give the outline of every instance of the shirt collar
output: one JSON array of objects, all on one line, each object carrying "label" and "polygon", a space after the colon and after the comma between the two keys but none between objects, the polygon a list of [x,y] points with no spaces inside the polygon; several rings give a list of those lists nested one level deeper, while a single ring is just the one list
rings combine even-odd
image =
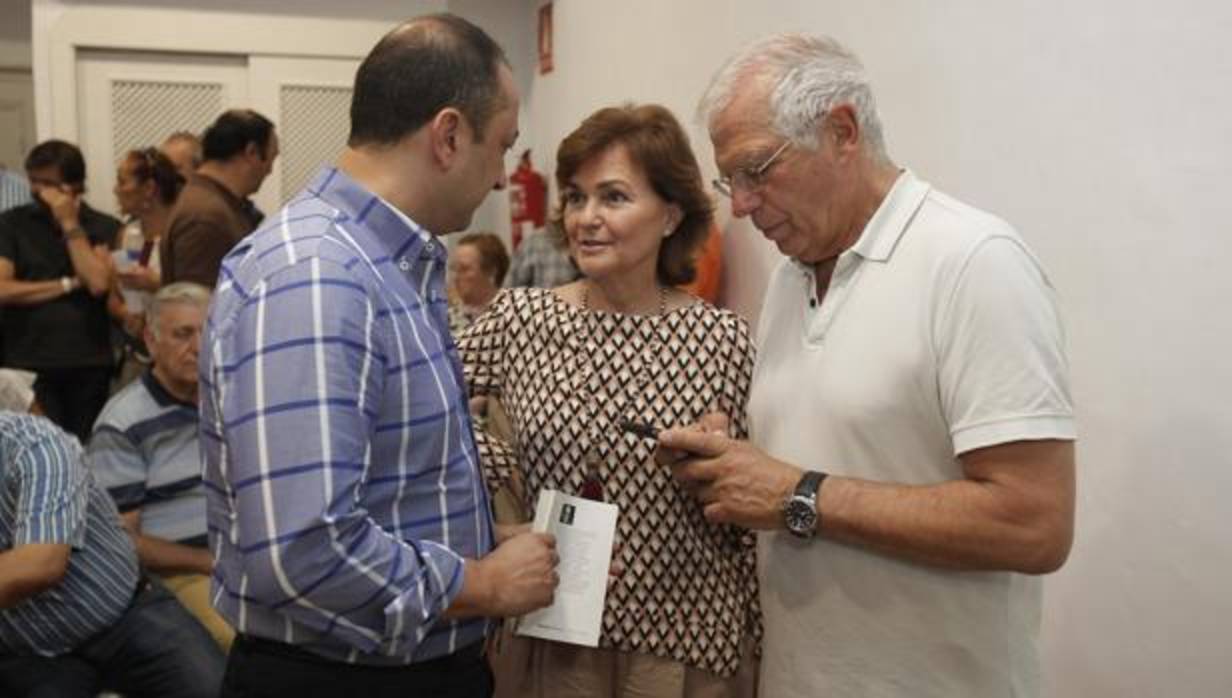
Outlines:
[{"label": "shirt collar", "polygon": [[199,173],[192,173],[190,181],[194,181],[199,185],[215,191],[227,204],[229,208],[238,213],[246,215],[245,200],[237,195],[225,185],[217,180],[207,175]]},{"label": "shirt collar", "polygon": [[155,401],[161,407],[166,407],[174,405],[191,409],[195,411],[198,409],[196,404],[180,400],[171,394],[157,379],[154,375],[151,368],[147,368],[141,375],[141,379],[144,385]]},{"label": "shirt collar", "polygon": [[323,167],[307,187],[308,192],[317,196],[340,211],[347,219],[373,232],[372,241],[381,250],[374,257],[445,260],[445,249],[436,236],[379,196],[367,190],[343,171],[335,167]]},{"label": "shirt collar", "polygon": [[[909,170],[904,169],[870,219],[855,244],[839,257],[855,255],[866,261],[884,262],[889,260],[902,236],[931,188],[929,184],[919,179]],[[814,266],[791,259],[792,263],[800,270],[811,274]]]},{"label": "shirt collar", "polygon": [[904,169],[874,214],[870,219],[856,244],[852,247],[852,251],[867,260],[883,262],[889,259],[920,205],[931,188],[929,184],[918,179],[912,172]]}]

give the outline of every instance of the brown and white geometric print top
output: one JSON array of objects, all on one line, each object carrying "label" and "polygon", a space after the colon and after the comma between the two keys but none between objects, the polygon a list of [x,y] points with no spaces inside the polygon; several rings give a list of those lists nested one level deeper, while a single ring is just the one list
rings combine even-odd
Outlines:
[{"label": "brown and white geometric print top", "polygon": [[528,512],[544,487],[579,495],[589,470],[599,477],[604,501],[619,505],[617,536],[624,571],[607,595],[600,646],[667,657],[726,677],[736,672],[744,638],[760,638],[754,536],[741,529],[707,523],[696,500],[676,484],[667,468],[653,462],[654,442],[619,428],[626,418],[663,428],[691,424],[708,412],[719,410],[732,417],[731,436],[747,436],[746,406],[755,352],[745,320],[699,301],[658,315],[642,316],[584,310],[568,304],[547,288],[503,290],[491,307],[457,341],[472,395],[498,396],[513,426],[515,444],[484,434],[477,435],[481,459],[493,489],[505,481],[514,467],[523,479]]}]

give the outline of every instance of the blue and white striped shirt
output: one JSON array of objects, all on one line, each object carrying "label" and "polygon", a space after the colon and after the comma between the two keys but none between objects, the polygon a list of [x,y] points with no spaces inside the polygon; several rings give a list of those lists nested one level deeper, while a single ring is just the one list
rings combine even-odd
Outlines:
[{"label": "blue and white striped shirt", "polygon": [[86,453],[89,466],[98,483],[107,489],[122,512],[140,510],[141,529],[144,534],[188,545],[204,546],[206,537],[205,491],[201,483],[202,464],[198,436],[198,406],[180,402],[158,383],[151,370],[147,371],[110,399],[97,419]]},{"label": "blue and white striped shirt", "polygon": [[81,461],[81,450],[76,440],[44,418],[0,410],[0,551],[31,544],[67,544],[72,546],[67,571],[61,583],[8,609],[0,609],[0,654],[57,656],[71,651],[82,642],[112,625],[129,608],[138,580],[136,553],[131,540],[121,525],[115,506],[106,492],[95,483]]},{"label": "blue and white striped shirt", "polygon": [[28,203],[33,200],[31,190],[25,178],[9,170],[0,168],[0,212]]},{"label": "blue and white striped shirt", "polygon": [[444,245],[404,215],[336,169],[327,169],[264,226],[242,241],[224,260],[202,347],[202,435],[210,544],[216,558],[213,605],[242,633],[294,644],[329,658],[364,664],[407,664],[450,654],[487,636],[487,620],[454,621],[441,617],[463,585],[463,558],[480,558],[493,547],[490,510],[474,443],[461,368],[447,325]]}]

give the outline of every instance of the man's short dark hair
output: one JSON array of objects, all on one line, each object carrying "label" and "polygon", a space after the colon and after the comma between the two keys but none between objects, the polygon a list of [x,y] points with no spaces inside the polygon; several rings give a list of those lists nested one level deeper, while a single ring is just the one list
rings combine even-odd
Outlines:
[{"label": "man's short dark hair", "polygon": [[56,167],[63,183],[75,187],[83,186],[86,174],[84,158],[80,150],[76,145],[60,140],[53,139],[38,144],[28,154],[24,164],[27,172],[52,166]]},{"label": "man's short dark hair", "polygon": [[205,161],[225,161],[243,152],[250,143],[255,143],[264,157],[267,153],[274,126],[271,121],[256,111],[249,109],[235,109],[224,112],[205,130],[202,140],[203,157]]},{"label": "man's short dark hair", "polygon": [[417,131],[441,110],[450,107],[458,109],[468,121],[477,139],[481,139],[490,118],[502,105],[498,66],[508,64],[504,53],[498,44],[479,27],[455,15],[444,13],[421,17],[399,26],[382,38],[365,59],[357,71],[351,109],[350,146],[390,145]]}]

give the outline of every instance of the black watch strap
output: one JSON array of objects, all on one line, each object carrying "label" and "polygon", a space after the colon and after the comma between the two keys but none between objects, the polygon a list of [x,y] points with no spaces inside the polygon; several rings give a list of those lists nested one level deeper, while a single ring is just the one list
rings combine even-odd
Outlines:
[{"label": "black watch strap", "polygon": [[817,492],[827,475],[826,473],[815,471],[807,471],[801,478],[796,487],[794,495],[800,497],[804,497],[815,498]]}]

